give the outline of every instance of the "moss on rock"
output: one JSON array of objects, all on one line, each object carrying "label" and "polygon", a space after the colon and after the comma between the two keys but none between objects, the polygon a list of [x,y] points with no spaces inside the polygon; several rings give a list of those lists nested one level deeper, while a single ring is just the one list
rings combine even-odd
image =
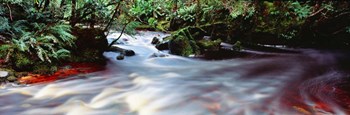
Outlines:
[{"label": "moss on rock", "polygon": [[7,76],[7,80],[11,82],[13,82],[17,81],[17,77],[13,76],[9,76],[8,78]]},{"label": "moss on rock", "polygon": [[182,36],[176,36],[176,37],[170,40],[169,45],[170,49],[170,53],[173,54],[183,56],[188,56],[194,53],[194,51],[190,43],[190,39],[189,41],[186,37]]},{"label": "moss on rock", "polygon": [[169,44],[170,53],[173,54],[183,56],[196,55],[201,54],[204,52],[202,51],[211,50],[218,50],[220,45],[221,41],[220,39],[212,40],[204,40],[203,38],[209,34],[201,27],[194,27],[190,26],[192,27],[187,27],[179,30],[175,32],[169,37],[168,37],[165,39],[170,39]]},{"label": "moss on rock", "polygon": [[208,50],[215,51],[219,50],[220,45],[221,41],[220,39],[216,40],[199,40],[198,42],[198,46],[203,50]]}]

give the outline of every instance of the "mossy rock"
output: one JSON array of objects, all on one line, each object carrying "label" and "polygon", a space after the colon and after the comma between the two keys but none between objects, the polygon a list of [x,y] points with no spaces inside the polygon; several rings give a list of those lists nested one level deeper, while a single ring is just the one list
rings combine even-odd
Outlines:
[{"label": "mossy rock", "polygon": [[12,82],[13,82],[17,81],[17,77],[13,76],[9,76],[8,78],[7,76],[7,81]]},{"label": "mossy rock", "polygon": [[157,23],[156,28],[158,30],[163,31],[167,31],[170,27],[170,22],[168,21],[159,21],[161,22]]},{"label": "mossy rock", "polygon": [[216,47],[221,41],[209,42],[211,41],[203,42],[202,43],[199,41],[203,41],[203,37],[208,34],[206,33],[205,29],[204,31],[201,27],[196,27],[190,26],[192,27],[187,27],[179,30],[173,33],[172,34],[170,37],[164,38],[166,39],[170,39],[169,44],[169,49],[171,54],[173,54],[183,56],[188,56],[193,54],[198,55],[196,54],[201,54],[204,49],[213,46],[214,48],[214,43]]},{"label": "mossy rock", "polygon": [[210,40],[202,40],[198,41],[198,45],[201,49],[202,50],[208,50],[215,51],[219,50],[221,41],[220,39],[216,40],[212,40],[214,41]]},{"label": "mossy rock", "polygon": [[188,56],[194,53],[194,48],[193,50],[189,40],[186,37],[182,36],[178,36],[170,40],[169,45],[170,53],[173,54],[183,56]]}]

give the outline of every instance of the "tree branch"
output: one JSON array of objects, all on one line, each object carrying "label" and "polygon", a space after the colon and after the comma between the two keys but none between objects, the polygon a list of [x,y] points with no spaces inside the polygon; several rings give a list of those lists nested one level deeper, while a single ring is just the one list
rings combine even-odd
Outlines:
[{"label": "tree branch", "polygon": [[312,17],[318,14],[326,8],[321,8],[323,9],[320,9],[317,11],[308,16],[308,17]]},{"label": "tree branch", "polygon": [[121,33],[118,38],[114,40],[109,44],[108,49],[116,42],[120,39],[124,32],[126,28],[129,23],[128,23],[126,24],[125,24],[121,32]]},{"label": "tree branch", "polygon": [[118,12],[118,11],[121,1],[120,1],[116,7],[112,16],[108,23],[104,29],[104,31],[107,31],[112,23]]},{"label": "tree branch", "polygon": [[7,6],[9,10],[10,15],[9,13],[10,17],[10,20],[13,21],[13,18],[11,8],[7,2]]}]

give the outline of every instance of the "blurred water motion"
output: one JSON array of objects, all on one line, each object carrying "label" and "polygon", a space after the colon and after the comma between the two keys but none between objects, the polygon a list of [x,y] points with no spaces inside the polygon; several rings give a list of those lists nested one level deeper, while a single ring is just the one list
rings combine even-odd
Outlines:
[{"label": "blurred water motion", "polygon": [[[276,54],[272,57],[222,60],[212,61],[180,57],[171,55],[166,57],[151,57],[155,53],[160,53],[150,43],[154,36],[164,37],[166,34],[154,32],[141,31],[135,38],[123,35],[120,47],[135,50],[136,56],[126,58],[122,61],[114,60],[118,53],[106,52],[105,56],[110,59],[105,70],[85,75],[85,79],[66,79],[52,83],[21,87],[15,86],[8,86],[0,90],[0,114],[18,115],[51,114],[86,115],[92,114],[101,115],[204,115],[229,115],[246,114],[250,115],[273,114],[347,114],[349,110],[350,99],[348,90],[349,86],[349,72],[347,68],[343,68],[340,53],[302,49],[300,54]],[[115,39],[120,33],[111,34],[108,39]]]}]

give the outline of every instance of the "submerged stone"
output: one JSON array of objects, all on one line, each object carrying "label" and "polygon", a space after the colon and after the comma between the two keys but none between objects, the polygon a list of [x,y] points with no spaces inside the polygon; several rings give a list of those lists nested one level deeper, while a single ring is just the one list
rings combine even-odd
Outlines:
[{"label": "submerged stone", "polygon": [[125,56],[121,54],[122,55],[117,56],[116,59],[119,60],[123,60]]},{"label": "submerged stone", "polygon": [[150,58],[155,57],[165,57],[169,56],[169,55],[162,53],[152,53],[154,54],[150,55]]}]

